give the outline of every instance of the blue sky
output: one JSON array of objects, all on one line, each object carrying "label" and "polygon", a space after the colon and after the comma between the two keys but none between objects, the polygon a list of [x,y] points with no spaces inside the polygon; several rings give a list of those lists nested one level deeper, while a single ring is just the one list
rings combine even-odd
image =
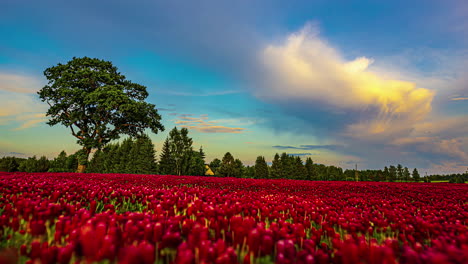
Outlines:
[{"label": "blue sky", "polygon": [[79,148],[65,127],[50,127],[45,124],[46,105],[40,102],[35,93],[46,83],[42,73],[45,68],[82,56],[95,57],[112,61],[128,79],[147,86],[150,94],[148,101],[158,106],[167,131],[151,136],[158,151],[170,128],[188,126],[197,148],[202,145],[207,153],[208,161],[229,151],[247,164],[252,164],[258,154],[270,161],[276,151],[309,156],[316,162],[350,168],[356,163],[362,168],[380,168],[386,165],[399,163],[428,172],[462,172],[468,168],[468,79],[465,75],[468,58],[468,5],[462,1],[290,1],[135,1],[20,1],[7,1],[0,2],[0,155],[46,155],[52,158],[63,149],[71,153]]}]

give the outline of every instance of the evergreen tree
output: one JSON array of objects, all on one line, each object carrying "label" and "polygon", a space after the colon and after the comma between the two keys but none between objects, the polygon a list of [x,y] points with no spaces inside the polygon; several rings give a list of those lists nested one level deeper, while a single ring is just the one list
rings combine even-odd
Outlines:
[{"label": "evergreen tree", "polygon": [[105,155],[104,163],[103,165],[104,169],[103,173],[116,173],[118,172],[117,167],[120,160],[120,153],[119,149],[120,145],[119,143],[113,143],[115,144],[111,144],[107,145],[104,149]]},{"label": "evergreen tree", "polygon": [[255,178],[255,166],[246,166],[243,171],[242,178]]},{"label": "evergreen tree", "polygon": [[179,131],[176,126],[174,129],[170,131],[169,136],[169,146],[171,159],[174,165],[175,175],[183,175],[187,174],[190,164],[190,160],[192,156],[192,139],[188,135],[188,128],[183,128]]},{"label": "evergreen tree", "polygon": [[314,170],[313,162],[311,158],[309,156],[306,160],[305,166],[306,172],[306,179],[309,180],[316,180],[316,178]]},{"label": "evergreen tree", "polygon": [[401,164],[398,164],[397,167],[397,181],[402,181],[403,179],[403,168]]},{"label": "evergreen tree", "polygon": [[295,164],[294,157],[291,156],[285,153],[282,153],[280,158],[281,168],[282,168],[281,173],[282,178],[291,179],[295,178],[294,177],[295,169]]},{"label": "evergreen tree", "polygon": [[220,160],[217,158],[214,159],[214,160],[210,162],[209,166],[215,175],[218,175],[218,171],[221,165],[221,160]]},{"label": "evergreen tree", "polygon": [[397,170],[395,166],[391,165],[389,168],[389,181],[391,182],[395,182],[397,178]]},{"label": "evergreen tree", "polygon": [[255,168],[255,178],[258,179],[268,179],[269,177],[268,165],[267,164],[264,157],[262,156],[258,156],[256,160],[254,170]]},{"label": "evergreen tree", "polygon": [[104,170],[105,154],[102,150],[98,149],[93,155],[91,160],[87,168],[87,172],[92,173],[102,173],[106,172]]},{"label": "evergreen tree", "polygon": [[205,160],[206,156],[203,150],[203,149],[202,145],[199,150],[200,157],[204,160]]},{"label": "evergreen tree", "polygon": [[236,176],[236,166],[234,158],[228,151],[224,156],[223,158],[217,174],[220,176],[227,177],[234,177],[235,174]]},{"label": "evergreen tree", "polygon": [[18,171],[19,167],[20,166],[17,158],[13,157],[4,157],[0,159],[0,171],[10,172],[14,172]]},{"label": "evergreen tree", "polygon": [[174,175],[175,173],[174,163],[175,163],[172,156],[171,155],[170,151],[169,138],[167,138],[164,143],[161,152],[159,164],[159,173],[165,175]]},{"label": "evergreen tree", "polygon": [[390,181],[390,175],[389,170],[387,166],[385,166],[383,173],[384,181]]},{"label": "evergreen tree", "polygon": [[241,178],[244,173],[244,168],[245,168],[241,160],[239,159],[235,159],[234,163],[235,165],[234,173],[233,177]]},{"label": "evergreen tree", "polygon": [[307,177],[307,172],[302,160],[299,155],[294,158],[295,169],[294,172],[294,178],[297,179],[306,179]]},{"label": "evergreen tree", "polygon": [[276,153],[272,162],[271,169],[271,178],[276,179],[280,179],[282,176],[282,169],[281,165],[282,165],[280,160],[280,156]]},{"label": "evergreen tree", "polygon": [[19,171],[28,172],[47,172],[49,169],[49,160],[44,156],[42,156],[39,160],[34,156],[29,158],[20,164],[19,169]]},{"label": "evergreen tree", "polygon": [[203,158],[202,153],[199,152],[201,151],[193,151],[192,156],[190,160],[191,164],[190,163],[188,175],[200,176],[204,176],[206,171],[205,166],[205,162]]},{"label": "evergreen tree", "polygon": [[[54,159],[51,165],[51,167],[54,171],[59,172],[69,172],[67,166],[67,154],[63,149],[55,159]],[[70,172],[72,172],[71,170]]]},{"label": "evergreen tree", "polygon": [[420,180],[420,175],[417,169],[415,167],[412,174],[412,178],[413,178],[415,182],[419,182]]},{"label": "evergreen tree", "polygon": [[47,172],[49,170],[50,164],[49,160],[44,156],[41,156],[37,161],[36,165],[37,167],[37,172]]},{"label": "evergreen tree", "polygon": [[410,173],[408,168],[406,167],[404,167],[403,173],[403,177],[406,182],[408,182],[410,178]]},{"label": "evergreen tree", "polygon": [[155,150],[154,145],[149,137],[145,134],[136,139],[131,150],[129,159],[130,163],[127,165],[127,169],[128,173],[143,174],[153,174],[157,173],[157,164],[155,160],[156,151]]},{"label": "evergreen tree", "polygon": [[117,154],[118,158],[116,159],[116,163],[114,167],[115,171],[113,172],[118,173],[130,173],[131,171],[129,170],[132,162],[130,154],[131,151],[134,146],[134,142],[132,138],[128,137],[129,138],[124,139],[122,143],[120,145],[118,149]]}]

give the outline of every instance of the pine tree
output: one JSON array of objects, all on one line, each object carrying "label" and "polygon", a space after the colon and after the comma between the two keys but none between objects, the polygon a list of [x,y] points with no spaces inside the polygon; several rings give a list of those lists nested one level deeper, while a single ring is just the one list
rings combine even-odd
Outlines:
[{"label": "pine tree", "polygon": [[175,173],[175,169],[174,165],[175,163],[171,155],[170,151],[170,147],[169,138],[167,138],[164,143],[161,152],[159,164],[159,173],[163,175],[174,175]]},{"label": "pine tree", "polygon": [[275,179],[279,179],[282,178],[282,165],[280,160],[280,156],[276,153],[272,162],[271,169],[271,178]]},{"label": "pine tree", "polygon": [[104,173],[104,166],[105,158],[105,154],[102,150],[98,149],[93,155],[91,160],[87,168],[87,171],[91,173]]},{"label": "pine tree", "polygon": [[235,159],[234,164],[235,164],[234,169],[234,173],[233,177],[240,178],[244,175],[244,171],[245,167],[240,159]]},{"label": "pine tree", "polygon": [[390,175],[389,170],[387,166],[385,166],[383,173],[384,181],[390,181]]},{"label": "pine tree", "polygon": [[299,180],[306,179],[307,177],[307,172],[302,160],[299,156],[296,156],[294,159],[295,168],[294,173],[295,177],[294,178]]},{"label": "pine tree", "polygon": [[234,177],[235,174],[236,176],[236,166],[234,158],[228,151],[224,156],[222,160],[221,164],[218,170],[218,175],[225,177]]},{"label": "pine tree", "polygon": [[316,176],[315,173],[312,159],[309,156],[306,160],[305,167],[307,174],[306,180],[316,180]]},{"label": "pine tree", "polygon": [[206,171],[205,170],[205,162],[203,158],[202,153],[199,152],[201,151],[193,151],[192,154],[190,161],[191,162],[189,168],[188,175],[199,176],[204,176]]},{"label": "pine tree", "polygon": [[187,174],[190,164],[190,160],[192,156],[192,150],[193,152],[192,143],[192,139],[188,135],[188,128],[183,128],[179,131],[176,126],[174,129],[170,131],[169,136],[169,147],[171,159],[173,163],[175,175],[183,175]]},{"label": "pine tree", "polygon": [[218,175],[218,171],[221,165],[221,160],[220,160],[217,158],[214,159],[214,160],[210,162],[209,166],[215,175]]},{"label": "pine tree", "polygon": [[415,167],[412,174],[413,179],[417,182],[421,181],[420,180],[420,175],[417,169]]},{"label": "pine tree", "polygon": [[255,178],[258,179],[268,179],[269,177],[268,165],[267,164],[264,157],[262,156],[258,156],[256,160],[254,170],[255,168]]},{"label": "pine tree", "polygon": [[389,168],[389,181],[391,182],[395,182],[397,178],[397,170],[395,166],[391,165]]},{"label": "pine tree", "polygon": [[49,172],[67,172],[66,165],[67,159],[67,155],[65,151],[64,150],[59,153],[59,154],[54,160],[50,162],[50,165]]},{"label": "pine tree", "polygon": [[117,173],[117,169],[118,163],[120,160],[120,150],[119,152],[120,144],[118,143],[114,143],[116,144],[111,144],[107,145],[104,149],[105,154],[106,153],[103,166],[104,168],[104,172],[102,173]]},{"label": "pine tree", "polygon": [[401,164],[398,164],[397,167],[397,181],[402,181],[403,179],[403,168]]},{"label": "pine tree", "polygon": [[124,140],[123,141],[120,145],[117,152],[118,152],[118,159],[116,159],[115,170],[116,173],[130,173],[129,168],[129,166],[131,162],[131,158],[130,153],[133,147],[134,143],[133,138],[129,137]]},{"label": "pine tree", "polygon": [[294,177],[295,166],[294,165],[294,157],[287,155],[289,154],[283,153],[282,153],[280,158],[281,166],[281,172],[282,178],[291,179],[295,178]]},{"label": "pine tree", "polygon": [[403,173],[403,177],[406,182],[408,182],[410,177],[410,173],[408,168],[406,167],[405,166]]},{"label": "pine tree", "polygon": [[127,170],[129,173],[142,174],[153,174],[157,173],[157,164],[155,158],[156,152],[154,148],[154,145],[148,135],[143,135],[138,137],[133,145],[131,152],[131,156],[130,160],[131,164],[128,164]]}]

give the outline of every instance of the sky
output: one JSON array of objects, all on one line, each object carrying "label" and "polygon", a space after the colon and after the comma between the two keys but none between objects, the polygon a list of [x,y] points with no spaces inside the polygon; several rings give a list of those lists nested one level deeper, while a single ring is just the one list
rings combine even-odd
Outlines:
[{"label": "sky", "polygon": [[88,1],[32,1],[1,0],[0,8],[0,156],[55,156],[62,150],[72,153],[80,148],[65,126],[47,126],[47,104],[41,102],[36,93],[47,83],[42,71],[59,63],[66,63],[74,57],[88,56],[111,61],[129,80],[146,86],[149,93],[147,101],[157,106],[166,131],[150,135],[158,151],[172,127],[188,127],[196,148],[203,147],[208,161],[221,157],[228,151],[247,164],[253,164],[259,154],[271,161],[275,153],[287,153],[312,158],[315,162],[344,168],[377,169],[397,164],[429,173],[466,172],[468,165],[468,4],[465,0],[365,1],[333,1],[328,0],[292,1],[124,1],[120,0]]}]

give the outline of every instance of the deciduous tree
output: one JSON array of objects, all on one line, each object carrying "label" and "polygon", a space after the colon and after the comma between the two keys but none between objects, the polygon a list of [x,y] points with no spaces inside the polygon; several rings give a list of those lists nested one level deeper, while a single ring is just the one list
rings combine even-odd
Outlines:
[{"label": "deciduous tree", "polygon": [[82,146],[77,172],[85,172],[89,155],[93,149],[102,149],[106,144],[124,134],[134,137],[141,135],[147,128],[156,133],[165,129],[160,122],[161,118],[155,106],[144,101],[149,96],[145,86],[127,80],[111,62],[93,58],[84,57],[82,58],[74,58],[66,64],[61,64],[48,68],[43,72],[49,83],[38,92],[41,100],[48,103],[49,107],[47,114],[49,118],[48,124],[52,126],[60,124],[70,128],[72,135],[77,138],[77,143]]}]

